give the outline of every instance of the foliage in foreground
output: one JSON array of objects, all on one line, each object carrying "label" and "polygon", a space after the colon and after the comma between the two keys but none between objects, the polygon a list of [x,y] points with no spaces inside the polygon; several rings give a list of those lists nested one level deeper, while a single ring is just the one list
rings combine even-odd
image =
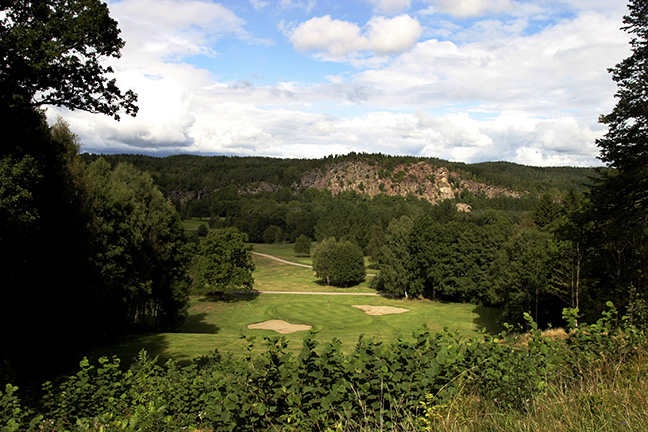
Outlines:
[{"label": "foliage in foreground", "polygon": [[[196,360],[190,367],[181,368],[171,360],[161,367],[143,351],[134,365],[124,372],[118,359],[101,358],[97,367],[84,360],[76,374],[44,385],[42,400],[30,407],[18,400],[15,386],[7,385],[0,397],[0,431],[32,430],[110,431],[241,430],[437,430],[444,420],[457,415],[457,400],[467,409],[479,410],[478,405],[492,410],[507,421],[535,415],[544,398],[562,394],[567,398],[592,379],[592,371],[617,371],[645,348],[646,336],[622,318],[619,326],[616,311],[610,303],[610,309],[595,325],[576,324],[576,311],[565,311],[571,327],[563,339],[553,339],[542,334],[530,317],[526,317],[532,330],[524,342],[505,334],[495,337],[464,339],[449,331],[433,334],[422,328],[413,338],[386,345],[361,338],[351,355],[342,354],[337,340],[319,346],[313,335],[306,338],[298,356],[287,352],[285,342],[279,338],[265,339],[266,349],[256,354],[251,339],[248,355],[241,359],[222,358],[217,354]],[[594,398],[581,403],[595,409],[600,401]]]}]

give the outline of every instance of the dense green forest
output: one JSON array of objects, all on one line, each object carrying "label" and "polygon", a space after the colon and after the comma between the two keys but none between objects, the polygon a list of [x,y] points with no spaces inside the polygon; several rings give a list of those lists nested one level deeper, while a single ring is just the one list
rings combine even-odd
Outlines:
[{"label": "dense green forest", "polygon": [[[624,22],[632,38],[632,55],[611,70],[619,87],[615,109],[600,119],[609,130],[597,143],[608,169],[535,168],[500,162],[471,165],[419,158],[353,154],[316,160],[180,156],[157,158],[132,155],[79,155],[80,143],[63,119],[49,126],[41,107],[50,104],[109,115],[136,114],[136,94],[118,89],[102,59],[119,56],[123,42],[105,4],[97,0],[5,3],[0,8],[0,117],[5,123],[0,150],[0,271],[2,347],[0,363],[0,430],[140,430],[379,429],[429,429],[440,409],[472,397],[485,398],[497,412],[527,412],[542,395],[579,387],[595,370],[606,384],[630,361],[645,356],[648,322],[648,112],[647,106],[648,4],[632,0]],[[364,278],[364,254],[379,272],[370,285],[377,290],[408,297],[499,306],[509,332],[527,333],[522,342],[505,335],[466,341],[451,333],[416,332],[414,340],[387,345],[361,339],[351,355],[343,355],[336,340],[322,344],[309,336],[298,356],[287,353],[281,339],[267,339],[265,349],[241,359],[223,358],[217,353],[184,369],[172,362],[160,367],[142,353],[140,361],[125,371],[116,359],[101,359],[98,367],[77,359],[101,343],[128,332],[171,330],[185,319],[190,289],[216,294],[252,286],[249,242],[291,242],[303,237],[318,242],[316,271],[329,282],[347,286]],[[202,241],[185,233],[180,218],[202,217],[212,229]],[[568,328],[556,341],[540,332],[550,324]],[[330,272],[330,263],[349,264],[351,277]],[[348,167],[362,163],[360,179]]]},{"label": "dense green forest", "polygon": [[160,157],[130,154],[113,154],[109,155],[81,154],[82,158],[89,161],[99,158],[105,158],[111,163],[127,162],[149,173],[163,192],[168,195],[185,194],[195,199],[227,187],[235,186],[237,190],[251,190],[262,182],[271,185],[276,189],[286,188],[292,191],[301,190],[303,173],[316,170],[326,170],[341,162],[362,162],[376,167],[383,176],[395,176],[397,166],[425,163],[435,166],[447,168],[459,177],[535,195],[545,192],[565,191],[572,189],[578,192],[587,189],[603,168],[549,167],[535,167],[506,162],[488,162],[472,164],[445,161],[440,159],[405,156],[392,156],[380,154],[352,153],[346,155],[334,155],[319,159],[286,159],[255,157],[180,155]]},{"label": "dense green forest", "polygon": [[[590,187],[609,171],[578,168],[537,168],[507,163],[459,164],[421,158],[350,154],[315,160],[288,160],[264,158],[242,158],[185,156],[158,158],[136,155],[114,155],[101,158],[115,165],[127,161],[148,172],[175,203],[178,211],[185,217],[201,217],[213,229],[233,227],[245,233],[251,242],[294,242],[302,235],[319,242],[335,239],[357,244],[381,272],[371,285],[378,290],[413,297],[422,296],[444,301],[467,301],[503,308],[503,320],[518,323],[526,311],[542,326],[562,324],[562,307],[580,307],[590,319],[600,313],[607,301],[613,299],[624,309],[632,300],[623,285],[612,291],[609,284],[623,271],[609,260],[612,245],[599,243],[603,236],[594,234],[599,221],[593,220]],[[334,170],[342,162],[376,165],[382,177],[397,177],[397,169],[422,163],[453,168],[455,185],[453,197],[434,202],[419,196],[381,193],[372,197],[356,189],[334,192],[327,188],[304,187],[302,177],[311,170]],[[462,186],[463,179],[487,181],[500,189],[493,195],[473,193]],[[470,211],[461,211],[457,204],[467,204]],[[83,159],[94,161],[97,156],[83,154]],[[258,184],[274,185],[260,190]],[[508,191],[525,191],[515,196]]]}]

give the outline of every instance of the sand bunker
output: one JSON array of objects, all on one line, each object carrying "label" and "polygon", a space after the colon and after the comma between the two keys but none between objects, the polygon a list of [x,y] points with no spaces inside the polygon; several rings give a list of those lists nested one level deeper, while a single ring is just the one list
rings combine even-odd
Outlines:
[{"label": "sand bunker", "polygon": [[269,320],[264,322],[255,324],[249,324],[247,327],[250,329],[254,329],[273,330],[281,334],[287,334],[299,331],[306,331],[311,329],[311,326],[307,325],[302,325],[292,324],[282,320]]},{"label": "sand bunker", "polygon": [[369,315],[378,315],[397,314],[407,312],[410,310],[403,308],[388,306],[382,306],[360,305],[352,305],[352,307],[359,309],[363,311]]}]

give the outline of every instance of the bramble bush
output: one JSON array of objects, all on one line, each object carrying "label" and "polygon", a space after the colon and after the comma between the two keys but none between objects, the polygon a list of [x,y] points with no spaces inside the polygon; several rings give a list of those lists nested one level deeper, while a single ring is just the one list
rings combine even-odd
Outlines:
[{"label": "bramble bush", "polygon": [[522,336],[511,328],[495,337],[485,334],[468,340],[447,329],[435,334],[424,328],[389,345],[361,337],[351,354],[343,354],[340,340],[335,339],[320,345],[314,332],[307,336],[298,355],[288,351],[284,338],[265,338],[260,348],[253,337],[248,338],[248,352],[241,358],[223,357],[217,352],[197,359],[190,366],[181,367],[171,360],[162,366],[142,351],[131,368],[123,370],[118,359],[101,358],[96,366],[84,358],[77,373],[45,384],[40,404],[28,407],[18,400],[16,387],[8,385],[0,395],[0,431],[156,431],[199,430],[203,431],[276,430],[397,430],[428,429],[442,411],[459,395],[470,391],[502,410],[526,411],[551,387],[573,385],[597,362],[624,362],[646,344],[646,336],[625,319],[619,319],[612,304],[594,325],[579,324],[577,311],[566,310],[567,331],[564,340],[546,337],[529,316],[525,315],[529,332]]}]

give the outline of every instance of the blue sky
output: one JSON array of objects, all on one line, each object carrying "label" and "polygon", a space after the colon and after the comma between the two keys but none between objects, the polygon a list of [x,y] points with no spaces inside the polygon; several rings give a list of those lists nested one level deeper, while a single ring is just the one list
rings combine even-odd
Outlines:
[{"label": "blue sky", "polygon": [[199,0],[108,0],[111,15],[118,21],[126,44],[121,60],[111,60],[119,86],[139,93],[139,116],[117,122],[104,116],[50,107],[49,118],[64,117],[79,136],[83,151],[103,153],[127,152],[163,155],[180,153],[310,158],[355,152],[424,156],[467,162],[505,160],[531,165],[600,166],[595,140],[606,131],[596,120],[614,106],[615,87],[607,70],[629,54],[628,36],[620,29],[626,9],[625,0],[277,0],[227,0],[219,2]]}]

